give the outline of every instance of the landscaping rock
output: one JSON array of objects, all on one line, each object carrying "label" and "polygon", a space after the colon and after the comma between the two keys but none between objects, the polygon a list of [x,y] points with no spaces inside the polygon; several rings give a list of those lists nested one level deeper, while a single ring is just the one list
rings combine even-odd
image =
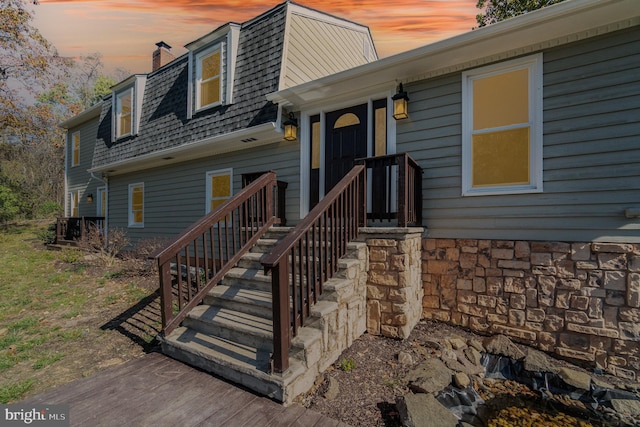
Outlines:
[{"label": "landscaping rock", "polygon": [[527,354],[524,359],[524,369],[530,372],[543,372],[558,373],[558,368],[556,364],[544,353],[534,349],[530,348],[527,350]]},{"label": "landscaping rock", "polygon": [[503,335],[497,335],[485,339],[483,344],[487,352],[498,355],[502,355],[511,358],[515,360],[519,360],[525,357],[525,353],[521,350],[507,337]]},{"label": "landscaping rock", "polygon": [[451,382],[452,373],[440,359],[427,359],[406,375],[405,380],[411,390],[418,393],[428,393],[437,392],[448,386]]},{"label": "landscaping rock", "polygon": [[413,358],[411,354],[407,352],[399,352],[397,357],[398,361],[401,365],[410,365],[414,363]]},{"label": "landscaping rock", "polygon": [[563,367],[559,369],[558,376],[567,384],[579,389],[586,390],[590,390],[591,379],[590,375],[584,372],[579,371],[569,368]]},{"label": "landscaping rock", "polygon": [[467,347],[467,345],[463,339],[461,338],[451,338],[449,341],[451,345],[454,350],[459,350],[463,349]]},{"label": "landscaping rock", "polygon": [[335,400],[339,394],[340,390],[339,389],[339,385],[338,381],[334,378],[333,377],[329,377],[327,390],[325,391],[324,396],[327,400]]},{"label": "landscaping rock", "polygon": [[476,350],[481,353],[486,351],[486,350],[483,345],[483,344],[480,340],[476,339],[469,339],[468,341],[468,345]]},{"label": "landscaping rock", "polygon": [[407,394],[396,398],[396,405],[404,426],[411,427],[431,427],[435,426],[442,427],[455,427],[458,423],[457,417],[448,409],[435,399],[434,395],[428,394]]},{"label": "landscaping rock", "polygon": [[478,350],[477,350],[473,347],[466,347],[468,348],[464,349],[464,354],[469,361],[476,366],[481,366],[481,360],[482,356]]},{"label": "landscaping rock", "polygon": [[457,372],[454,376],[454,382],[455,386],[461,389],[464,389],[469,386],[471,382],[468,375],[462,372]]},{"label": "landscaping rock", "polygon": [[611,403],[616,412],[629,416],[636,418],[640,417],[640,401],[636,400],[624,399],[612,399]]}]

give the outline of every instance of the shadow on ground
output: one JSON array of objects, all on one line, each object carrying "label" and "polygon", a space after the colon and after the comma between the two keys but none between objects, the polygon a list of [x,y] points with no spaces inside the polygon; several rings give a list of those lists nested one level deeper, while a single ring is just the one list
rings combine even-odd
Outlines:
[{"label": "shadow on ground", "polygon": [[159,289],[142,299],[136,304],[101,326],[100,329],[105,330],[114,330],[127,337],[136,344],[140,346],[147,353],[156,349],[158,345],[156,337],[160,331],[161,325],[161,314]]}]

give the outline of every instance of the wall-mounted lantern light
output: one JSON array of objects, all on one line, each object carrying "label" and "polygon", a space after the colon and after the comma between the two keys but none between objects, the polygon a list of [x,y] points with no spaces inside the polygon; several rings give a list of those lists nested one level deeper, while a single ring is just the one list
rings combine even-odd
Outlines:
[{"label": "wall-mounted lantern light", "polygon": [[86,202],[88,203],[92,203],[93,201],[93,195],[94,194],[90,193],[86,196]]},{"label": "wall-mounted lantern light", "polygon": [[409,99],[407,93],[403,89],[402,83],[399,84],[398,92],[392,97],[393,103],[393,115],[394,119],[399,120],[408,118],[408,101]]},{"label": "wall-mounted lantern light", "polygon": [[283,123],[284,129],[284,140],[289,141],[295,141],[297,138],[297,130],[298,124],[295,118],[293,113],[291,112],[288,119]]}]

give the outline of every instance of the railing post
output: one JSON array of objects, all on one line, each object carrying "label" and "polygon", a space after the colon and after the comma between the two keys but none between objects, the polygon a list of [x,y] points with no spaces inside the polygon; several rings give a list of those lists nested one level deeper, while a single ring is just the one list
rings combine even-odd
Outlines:
[{"label": "railing post", "polygon": [[398,156],[398,180],[397,185],[398,217],[398,227],[407,227],[408,218],[407,199],[408,195],[407,190],[407,178],[408,160],[406,154]]},{"label": "railing post", "polygon": [[[169,322],[173,319],[172,298],[172,279],[170,269],[170,263],[168,262],[158,266],[160,277],[160,289],[161,305],[162,329],[164,334],[168,335],[173,328],[168,328]],[[178,264],[178,272],[180,268]]]},{"label": "railing post", "polygon": [[365,165],[365,166],[360,174],[360,185],[358,190],[360,194],[359,195],[360,202],[359,205],[359,209],[361,209],[361,215],[358,215],[358,227],[367,227],[367,181],[366,183],[367,171],[366,162],[363,161],[361,164]]},{"label": "railing post", "polygon": [[274,348],[273,355],[274,371],[278,373],[285,372],[289,366],[289,345],[290,323],[288,281],[289,277],[288,264],[286,258],[271,268],[272,278],[272,293],[273,315],[273,342]]}]

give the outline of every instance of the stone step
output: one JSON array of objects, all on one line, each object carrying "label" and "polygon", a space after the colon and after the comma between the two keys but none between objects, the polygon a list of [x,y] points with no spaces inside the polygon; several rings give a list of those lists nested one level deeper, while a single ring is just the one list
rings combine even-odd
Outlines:
[{"label": "stone step", "polygon": [[250,252],[245,254],[244,254],[238,263],[237,267],[248,269],[254,269],[259,270],[263,268],[261,261],[264,256],[267,254],[263,252]]},{"label": "stone step", "polygon": [[295,394],[296,381],[304,379],[306,367],[298,360],[291,358],[289,369],[283,374],[270,374],[270,352],[264,349],[241,344],[184,327],[178,327],[169,336],[162,338],[161,344],[163,353],[186,363],[222,377],[228,380],[242,385],[254,391],[279,401],[290,402]]},{"label": "stone step", "polygon": [[241,312],[259,316],[270,319],[272,319],[272,295],[270,290],[258,289],[243,286],[241,282],[232,286],[221,284],[213,288],[204,299],[204,304],[231,309]]},{"label": "stone step", "polygon": [[232,286],[240,285],[243,287],[263,290],[271,292],[271,276],[264,274],[263,270],[250,268],[234,267],[227,273],[221,283],[225,285]]},{"label": "stone step", "polygon": [[273,348],[272,320],[252,314],[236,311],[228,308],[212,306],[203,304],[195,307],[187,316],[183,322],[183,326],[210,335],[233,341],[237,343],[271,351]]}]

